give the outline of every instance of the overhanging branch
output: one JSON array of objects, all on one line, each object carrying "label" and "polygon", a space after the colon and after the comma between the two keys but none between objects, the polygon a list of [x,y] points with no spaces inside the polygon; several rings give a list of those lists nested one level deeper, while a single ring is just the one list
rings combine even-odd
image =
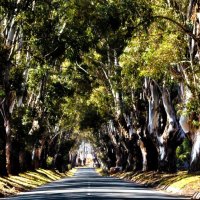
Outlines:
[{"label": "overhanging branch", "polygon": [[177,26],[185,33],[191,37],[193,38],[191,39],[194,39],[197,43],[199,39],[189,30],[185,27],[185,26],[178,22],[173,19],[169,18],[171,17],[163,16],[155,16],[152,18],[157,19],[163,19],[171,22]]}]

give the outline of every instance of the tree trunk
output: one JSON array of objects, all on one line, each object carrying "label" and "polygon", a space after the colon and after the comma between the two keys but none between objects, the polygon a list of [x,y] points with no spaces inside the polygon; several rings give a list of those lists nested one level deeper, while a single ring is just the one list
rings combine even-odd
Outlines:
[{"label": "tree trunk", "polygon": [[135,171],[142,170],[143,166],[143,160],[142,153],[140,147],[138,143],[139,139],[137,134],[133,134],[129,140],[129,146],[128,144],[129,153],[131,153],[130,158],[132,158],[131,162],[132,164],[131,169]]},{"label": "tree trunk", "polygon": [[[193,119],[193,116],[188,114],[189,115],[181,115],[179,121],[180,124],[185,133],[187,134],[189,139],[190,139],[192,144],[192,148],[190,160],[189,172],[191,172],[200,171],[200,129],[199,127],[195,127],[192,123]],[[184,85],[184,83],[181,83],[180,86],[180,90],[182,102],[184,106],[183,111],[188,113],[186,105],[194,98],[192,93],[188,86]],[[192,113],[197,116],[196,117],[199,123],[200,120],[199,113]]]},{"label": "tree trunk", "polygon": [[20,171],[19,155],[20,149],[20,143],[15,139],[16,140],[12,141],[12,152],[13,152],[11,156],[12,161],[11,168],[11,174],[14,175],[18,175]]},{"label": "tree trunk", "polygon": [[160,129],[159,124],[160,112],[159,114],[160,99],[159,90],[155,82],[151,80],[147,80],[144,82],[147,82],[146,85],[147,96],[149,104],[149,110],[148,115],[149,113],[148,122],[148,131],[150,135],[154,138],[160,133],[159,130]]},{"label": "tree trunk", "polygon": [[47,142],[45,139],[44,143],[41,148],[42,148],[41,153],[40,159],[41,167],[46,169],[47,168],[47,164],[46,159],[47,161],[47,157],[48,149]]},{"label": "tree trunk", "polygon": [[134,164],[133,159],[133,153],[132,152],[128,152],[127,162],[126,169],[124,170],[128,171],[132,171],[133,169]]},{"label": "tree trunk", "polygon": [[40,166],[40,148],[36,145],[38,144],[36,144],[32,152],[32,159],[33,167],[34,169],[38,169]]},{"label": "tree trunk", "polygon": [[[8,174],[6,168],[6,154],[5,149],[3,149],[1,150],[0,161],[0,176],[7,176]],[[4,143],[3,146],[4,148]]]},{"label": "tree trunk", "polygon": [[142,140],[138,140],[138,144],[140,148],[142,156],[142,171],[147,171],[147,150]]},{"label": "tree trunk", "polygon": [[27,169],[25,156],[25,152],[24,151],[20,151],[19,156],[20,170],[20,172],[25,172]]},{"label": "tree trunk", "polygon": [[[1,113],[4,121],[4,126],[6,134],[6,166],[7,172],[8,174],[12,174],[12,168],[13,170],[12,163],[12,141],[11,122],[11,114],[13,110],[15,103],[15,99],[16,95],[15,92],[11,92],[11,86],[9,80],[10,76],[11,62],[9,61],[6,62],[6,67],[3,78],[4,85],[5,99],[2,105]],[[8,57],[7,59],[9,59]]]},{"label": "tree trunk", "polygon": [[73,169],[76,165],[77,153],[72,153],[71,156],[71,166]]},{"label": "tree trunk", "polygon": [[[184,80],[185,80],[187,84],[181,83],[182,92],[181,96],[182,96],[183,103],[185,107],[186,111],[187,105],[192,100],[196,100],[197,102],[199,101],[198,96],[199,98],[199,81],[200,83],[199,75],[200,74],[196,73],[195,66],[196,64],[196,66],[200,64],[200,43],[189,37],[188,39],[189,41],[189,46],[190,62],[186,63],[181,63],[180,67],[183,79]],[[186,116],[182,115],[180,119],[180,123],[182,127],[185,132],[189,137],[192,143],[192,148],[190,162],[189,172],[191,172],[200,171],[200,128],[198,127],[194,127],[192,123],[191,123],[194,119],[190,116]],[[200,32],[200,1],[198,0],[199,1],[190,0],[189,6],[188,7],[187,20],[192,22],[193,34],[198,38],[199,38]],[[199,106],[194,112],[196,112],[196,117],[195,121],[199,122],[200,124]]]},{"label": "tree trunk", "polygon": [[133,148],[135,149],[133,155],[133,164],[134,162],[133,169],[134,171],[138,171],[142,170],[143,164],[142,165],[143,161],[142,154],[140,147],[137,145]]},{"label": "tree trunk", "polygon": [[191,155],[190,164],[189,171],[190,173],[200,171],[200,129],[198,129],[198,131],[192,134],[192,148]]},{"label": "tree trunk", "polygon": [[0,176],[5,176],[7,175],[6,164],[6,151],[5,153],[6,145],[6,135],[3,123],[3,118],[2,120],[0,116],[0,153],[1,151],[0,158]]},{"label": "tree trunk", "polygon": [[155,170],[153,171],[158,170],[158,152],[156,147],[154,143],[153,143],[151,138],[147,137],[144,139],[143,140],[143,141],[147,150],[147,170],[150,171]]},{"label": "tree trunk", "polygon": [[[158,154],[154,154],[158,156],[158,163],[156,163],[156,165],[160,165],[160,160],[164,159],[164,155],[165,153],[163,143],[162,134],[162,130],[165,123],[165,120],[162,114],[163,114],[163,110],[160,103],[160,99],[161,95],[158,87],[156,83],[152,80],[146,78],[145,81],[145,90],[146,96],[148,100],[149,105],[148,108],[148,130],[147,130],[145,135],[150,135],[146,138],[151,138],[151,140],[156,148]],[[149,151],[147,153],[148,157],[151,157],[149,153],[149,156],[148,154],[151,150],[150,148]],[[161,121],[163,122],[161,125]],[[147,163],[151,163],[150,161]]]},{"label": "tree trunk", "polygon": [[164,87],[162,93],[162,100],[167,117],[166,122],[165,129],[162,135],[158,136],[158,141],[160,144],[159,148],[161,153],[159,158],[160,158],[159,168],[163,171],[176,172],[177,168],[176,167],[176,149],[178,145],[180,145],[185,137],[185,134],[180,126],[179,126],[175,111],[174,110],[168,89]]},{"label": "tree trunk", "polygon": [[115,167],[116,165],[116,159],[114,147],[113,145],[108,145],[108,151],[106,157],[106,164],[108,169],[112,168],[110,167]]},{"label": "tree trunk", "polygon": [[121,150],[119,146],[117,146],[116,149],[116,167],[122,167],[122,155]]},{"label": "tree trunk", "polygon": [[174,110],[168,89],[164,86],[162,90],[162,98],[161,97],[161,90],[158,85],[155,81],[148,80],[146,84],[147,91],[149,104],[149,117],[148,122],[149,120],[148,130],[152,139],[153,140],[158,151],[158,166],[160,171],[176,172],[176,149],[178,145],[180,145],[185,137],[185,134],[180,126],[179,126],[175,111]]},{"label": "tree trunk", "polygon": [[7,172],[8,174],[12,174],[12,156],[11,158],[12,152],[12,148],[11,133],[10,120],[7,119],[5,122],[6,138],[6,164]]}]

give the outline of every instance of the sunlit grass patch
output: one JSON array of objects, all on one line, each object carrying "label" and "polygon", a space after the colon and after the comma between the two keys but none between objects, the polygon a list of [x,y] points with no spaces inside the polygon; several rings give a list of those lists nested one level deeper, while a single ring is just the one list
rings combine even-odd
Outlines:
[{"label": "sunlit grass patch", "polygon": [[36,169],[38,170],[33,171],[29,171],[22,173],[21,173],[17,176],[13,176],[11,175],[7,177],[0,177],[0,197],[5,196],[13,195],[19,193],[19,192],[29,190],[37,187],[46,183],[52,182],[53,181],[58,180],[65,177],[71,177],[75,173],[76,169],[73,169],[65,173],[61,173],[56,170]]},{"label": "sunlit grass patch", "polygon": [[182,178],[183,179],[178,180],[175,182],[171,184],[171,186],[177,188],[182,189],[186,187],[188,187],[186,188],[190,187],[198,189],[199,192],[200,190],[200,175],[189,175]]},{"label": "sunlit grass patch", "polygon": [[37,172],[30,172],[26,173],[27,176],[33,178],[32,181],[35,181],[36,180],[42,184],[43,183],[51,181],[51,179],[46,176],[45,176],[42,174],[36,171]]},{"label": "sunlit grass patch", "polygon": [[99,174],[101,174],[103,170],[102,168],[96,168],[95,171]]},{"label": "sunlit grass patch", "polygon": [[17,176],[17,179],[22,180],[24,179],[24,182],[30,186],[31,184],[36,185],[40,185],[45,182],[48,182],[48,180],[44,181],[46,180],[41,180],[39,176],[34,176],[36,175],[32,176],[31,174],[19,174],[21,175]]},{"label": "sunlit grass patch", "polygon": [[108,172],[105,170],[101,168],[96,168],[95,171],[102,176],[108,176]]},{"label": "sunlit grass patch", "polygon": [[181,190],[183,194],[188,194],[190,195],[197,191],[200,191],[200,175],[196,174],[188,174],[187,171],[178,171],[180,172],[169,174],[171,173],[160,173],[155,171],[152,171],[148,172],[127,172],[117,173],[113,175],[116,176],[120,178],[130,180],[137,183],[143,184],[147,186],[152,186],[158,188],[164,188],[166,189],[170,187],[170,188],[174,188],[178,191],[179,190]]},{"label": "sunlit grass patch", "polygon": [[77,170],[78,169],[74,168],[70,170],[65,174],[69,177],[72,177]]},{"label": "sunlit grass patch", "polygon": [[43,169],[39,169],[36,171],[47,176],[48,178],[53,180],[56,179],[63,177],[64,173],[62,174],[63,173],[58,173],[55,171],[47,170]]}]

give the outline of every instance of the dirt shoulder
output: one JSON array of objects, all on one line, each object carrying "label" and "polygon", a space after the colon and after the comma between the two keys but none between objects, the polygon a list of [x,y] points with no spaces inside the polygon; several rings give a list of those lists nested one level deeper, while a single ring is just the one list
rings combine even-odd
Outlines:
[{"label": "dirt shoulder", "polygon": [[174,174],[170,174],[162,173],[152,171],[150,172],[119,172],[112,175],[113,176],[123,179],[135,182],[136,183],[142,184],[148,187],[152,187],[156,189],[163,190],[173,193],[183,195],[190,196],[196,199],[200,199],[200,174],[189,174],[185,171],[181,171]]},{"label": "dirt shoulder", "polygon": [[24,173],[21,173],[17,176],[0,177],[0,197],[12,196],[20,192],[27,191],[31,189],[33,189],[46,183],[61,179],[61,178],[73,176],[73,175],[76,170],[74,169],[71,170],[65,173],[61,173],[56,170],[36,169],[38,170],[33,171],[29,171]]}]

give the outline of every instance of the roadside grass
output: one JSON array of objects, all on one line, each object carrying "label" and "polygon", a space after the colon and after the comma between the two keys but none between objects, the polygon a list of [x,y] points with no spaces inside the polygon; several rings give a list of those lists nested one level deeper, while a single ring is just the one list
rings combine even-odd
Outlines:
[{"label": "roadside grass", "polygon": [[65,173],[61,173],[56,170],[51,170],[41,169],[41,168],[34,171],[29,171],[22,173],[21,173],[17,176],[13,176],[11,175],[7,177],[0,177],[0,197],[14,195],[20,192],[25,191],[32,189],[33,189],[46,183],[52,182],[53,181],[58,180],[65,177],[71,177],[75,173],[76,169],[73,169]]},{"label": "roadside grass", "polygon": [[108,171],[105,170],[101,168],[95,168],[96,172],[102,176],[109,176],[109,175]]},{"label": "roadside grass", "polygon": [[159,189],[164,189],[170,192],[182,194],[187,195],[192,195],[196,192],[200,192],[200,174],[188,174],[187,171],[180,171],[176,173],[172,174],[161,173],[153,171],[149,171],[151,172],[119,172],[113,175],[114,176],[123,179],[135,182],[135,183],[144,184],[145,186],[152,187]]}]

